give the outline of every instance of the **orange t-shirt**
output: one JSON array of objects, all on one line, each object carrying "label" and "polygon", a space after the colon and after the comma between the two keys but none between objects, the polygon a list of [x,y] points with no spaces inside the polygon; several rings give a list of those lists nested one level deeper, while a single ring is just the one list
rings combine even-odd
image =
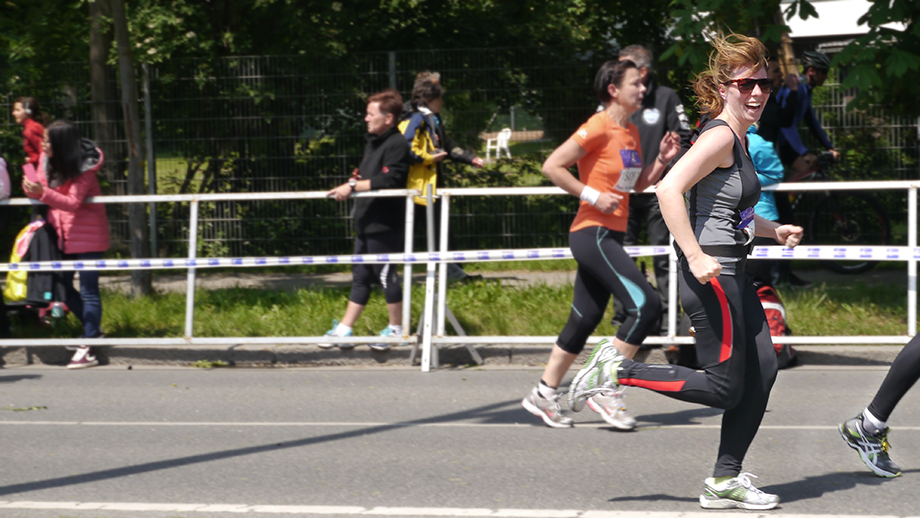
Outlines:
[{"label": "orange t-shirt", "polygon": [[605,112],[598,112],[587,121],[571,138],[588,153],[577,162],[580,181],[602,193],[615,191],[623,196],[623,200],[612,214],[605,214],[583,200],[570,228],[570,232],[593,226],[600,226],[616,231],[625,232],[627,227],[629,193],[633,187],[642,169],[641,153],[638,130],[632,123],[628,123],[625,129],[614,123]]}]

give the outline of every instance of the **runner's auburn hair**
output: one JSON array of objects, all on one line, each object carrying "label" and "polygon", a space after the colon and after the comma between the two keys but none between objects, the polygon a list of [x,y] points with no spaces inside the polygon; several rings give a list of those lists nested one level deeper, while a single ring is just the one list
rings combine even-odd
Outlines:
[{"label": "runner's auburn hair", "polygon": [[712,39],[713,50],[710,54],[708,70],[698,75],[693,84],[697,97],[697,104],[701,113],[710,117],[716,117],[724,109],[724,100],[719,91],[719,86],[732,80],[736,70],[743,67],[751,67],[751,75],[761,69],[767,69],[767,61],[768,53],[766,48],[758,39],[738,34],[731,34],[724,36],[720,33]]}]

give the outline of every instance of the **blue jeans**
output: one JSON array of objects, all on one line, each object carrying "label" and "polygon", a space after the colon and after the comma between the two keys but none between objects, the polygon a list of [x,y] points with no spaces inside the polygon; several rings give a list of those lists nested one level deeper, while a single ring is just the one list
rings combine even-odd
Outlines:
[{"label": "blue jeans", "polygon": [[[73,285],[75,271],[63,272],[67,293],[66,302],[68,309],[83,322],[84,330],[82,338],[92,338],[101,333],[100,328],[102,313],[102,305],[99,287],[100,271],[80,270],[80,291],[76,290]],[[65,260],[82,261],[94,261],[103,258],[103,252],[89,252],[78,254],[65,254]]]}]

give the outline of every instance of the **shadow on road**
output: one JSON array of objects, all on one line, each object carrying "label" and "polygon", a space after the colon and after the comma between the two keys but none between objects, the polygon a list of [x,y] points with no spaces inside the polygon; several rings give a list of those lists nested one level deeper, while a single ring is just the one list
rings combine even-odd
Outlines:
[{"label": "shadow on road", "polygon": [[[779,495],[782,503],[790,503],[798,501],[819,498],[828,493],[851,489],[857,486],[877,486],[893,480],[879,477],[866,470],[850,472],[839,472],[807,477],[801,480],[784,484],[759,488],[763,491]],[[920,470],[903,470],[903,474],[920,471]]]},{"label": "shadow on road", "polygon": [[520,416],[521,411],[517,399],[488,405],[464,411],[397,423],[368,427],[357,424],[358,428],[348,431],[290,441],[215,452],[98,471],[0,487],[0,496],[62,487],[130,476],[196,464],[284,449],[290,449],[372,435],[407,427],[436,423],[441,423],[473,418],[477,418],[483,423],[514,423],[520,420],[511,416]]},{"label": "shadow on road", "polygon": [[663,494],[648,494],[650,495],[632,496],[628,496],[612,498],[607,501],[612,502],[647,501],[654,502],[668,501],[681,502],[698,502],[698,498],[679,497]]},{"label": "shadow on road", "polygon": [[41,379],[42,377],[41,375],[29,374],[24,374],[22,375],[18,375],[0,376],[0,383],[11,383],[24,380],[37,379]]},{"label": "shadow on road", "polygon": [[719,409],[703,407],[668,413],[641,415],[636,415],[636,419],[640,422],[639,428],[647,428],[659,426],[666,426],[685,425],[700,424],[699,419],[712,417],[720,415],[725,411]]}]

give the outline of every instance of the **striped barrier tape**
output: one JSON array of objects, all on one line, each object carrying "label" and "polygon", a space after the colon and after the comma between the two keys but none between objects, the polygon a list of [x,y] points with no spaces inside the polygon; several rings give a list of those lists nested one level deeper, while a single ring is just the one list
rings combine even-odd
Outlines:
[{"label": "striped barrier tape", "polygon": [[[436,252],[323,256],[255,257],[180,259],[113,259],[109,260],[9,263],[0,264],[0,271],[139,270],[199,269],[206,268],[349,264],[426,263],[461,262],[491,262],[515,260],[572,259],[572,254],[569,248],[542,248],[537,249],[457,251],[444,253]],[[779,246],[755,247],[750,257],[756,259],[824,259],[839,260],[904,261],[920,259],[920,247],[914,248],[903,246],[892,247],[826,246],[800,246],[794,249]],[[670,252],[670,247],[623,247],[631,257],[665,255]]]}]

